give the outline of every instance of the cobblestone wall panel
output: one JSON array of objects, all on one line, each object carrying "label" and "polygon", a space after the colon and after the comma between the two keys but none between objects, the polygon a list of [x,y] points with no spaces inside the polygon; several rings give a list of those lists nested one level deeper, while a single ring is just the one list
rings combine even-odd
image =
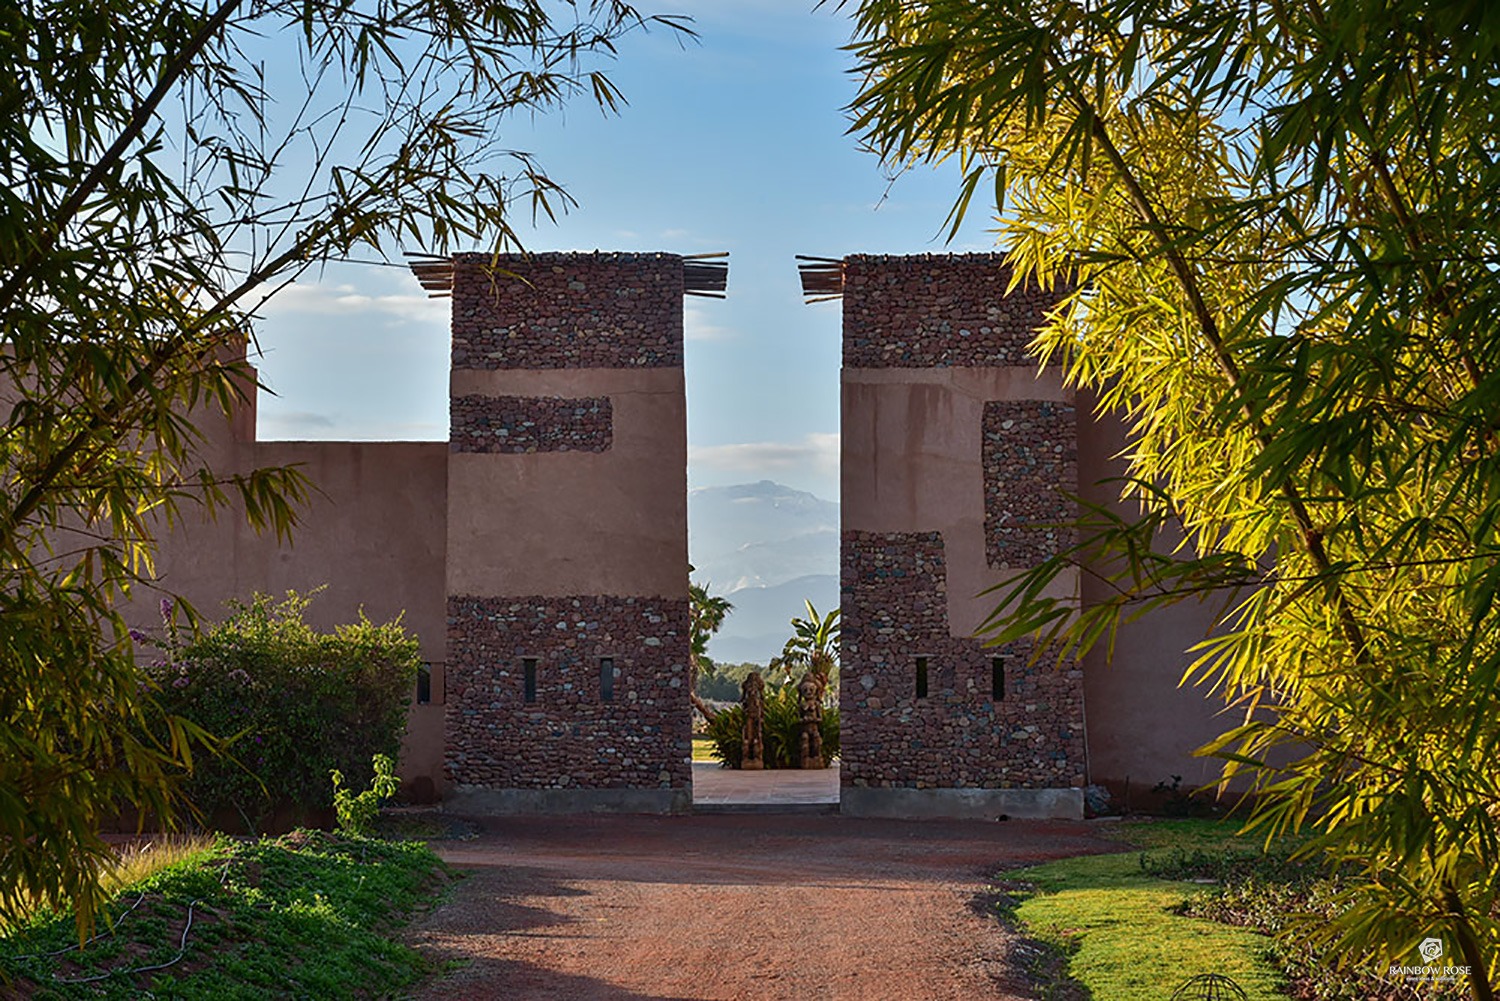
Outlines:
[{"label": "cobblestone wall panel", "polygon": [[479,453],[602,452],[610,449],[613,439],[613,413],[609,397],[576,398],[466,395],[450,398],[450,451],[455,452]]},{"label": "cobblestone wall panel", "polygon": [[1012,272],[999,254],[891,256],[857,255],[844,258],[843,309],[843,366],[869,368],[923,368],[1016,366],[1032,364],[1026,349],[1046,314],[1063,296],[1029,284],[1007,292]]},{"label": "cobblestone wall panel", "polygon": [[552,253],[527,256],[503,255],[496,264],[488,254],[456,254],[452,298],[452,364],[455,369],[519,369],[680,367],[683,363],[683,261],[677,255],[641,253],[580,254]]},{"label": "cobblestone wall panel", "polygon": [[987,401],[983,413],[983,467],[985,491],[985,534],[988,563],[997,568],[1023,569],[1035,566],[1073,543],[1074,532],[1058,523],[1076,516],[1076,502],[1065,495],[1077,492],[1077,431],[1074,407],[1053,401]]},{"label": "cobblestone wall panel", "polygon": [[[1052,788],[1084,785],[1082,672],[1075,667],[1028,666],[1025,644],[986,649],[978,640],[951,637],[947,620],[946,567],[941,533],[877,533],[846,531],[842,537],[841,744],[843,784],[857,786],[921,788]],[[1004,657],[1007,687],[1002,701],[992,700],[992,660]],[[917,656],[928,657],[928,695],[923,699],[915,694]]]},{"label": "cobblestone wall panel", "polygon": [[[571,789],[689,788],[691,780],[687,602],[658,598],[579,595],[565,598],[534,596],[496,597],[450,596],[448,602],[447,725],[446,766],[450,782],[496,788]],[[600,657],[613,657],[615,672],[613,701],[603,702],[600,690]],[[537,660],[536,702],[524,701],[524,657]]]}]

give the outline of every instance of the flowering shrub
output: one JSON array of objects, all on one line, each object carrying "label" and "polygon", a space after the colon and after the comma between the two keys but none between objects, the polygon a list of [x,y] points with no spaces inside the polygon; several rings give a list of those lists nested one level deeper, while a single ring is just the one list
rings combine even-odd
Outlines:
[{"label": "flowering shrub", "polygon": [[397,621],[378,625],[364,618],[326,634],[315,631],[302,620],[310,598],[290,591],[280,602],[259,593],[247,603],[231,602],[231,617],[190,639],[180,637],[172,604],[163,601],[164,635],[159,638],[136,636],[137,642],[159,646],[164,656],[149,669],[164,708],[229,741],[225,756],[197,756],[185,791],[206,816],[229,808],[252,830],[260,829],[274,806],[288,804],[306,812],[331,808],[330,771],[337,769],[359,788],[373,780],[372,758],[378,754],[394,757],[399,750],[410,692],[420,663],[418,643]]}]

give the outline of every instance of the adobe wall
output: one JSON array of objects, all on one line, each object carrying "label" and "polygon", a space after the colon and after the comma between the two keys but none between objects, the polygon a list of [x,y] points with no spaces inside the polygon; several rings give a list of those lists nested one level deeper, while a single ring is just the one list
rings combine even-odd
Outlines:
[{"label": "adobe wall", "polygon": [[691,800],[686,505],[686,421],[682,358],[683,259],[659,254],[541,255],[526,260],[470,255],[455,258],[446,566],[448,672],[445,754],[452,809],[470,812],[591,809],[672,812],[688,809]]},{"label": "adobe wall", "polygon": [[[307,610],[308,623],[323,631],[354,620],[362,609],[375,622],[403,616],[403,624],[419,638],[422,659],[433,664],[431,704],[412,705],[398,769],[409,795],[422,800],[438,795],[442,781],[442,669],[446,636],[442,565],[446,535],[447,446],[439,442],[256,442],[254,403],[246,403],[229,418],[205,412],[196,421],[205,434],[204,457],[216,470],[245,472],[255,468],[296,464],[316,487],[289,542],[253,530],[236,504],[210,522],[194,516],[191,508],[172,530],[159,532],[158,573],[163,590],[184,596],[208,619],[222,618],[228,598],[246,599],[256,591],[278,596],[291,588],[303,593],[325,587]],[[159,632],[158,595],[141,593],[126,613],[133,625]]]},{"label": "adobe wall", "polygon": [[[1075,507],[1054,488],[1076,484],[1077,436],[1072,394],[1050,373],[1039,373],[1024,350],[1052,297],[1032,288],[1005,294],[1009,275],[996,255],[845,258],[843,269],[841,668],[842,810],[853,815],[1080,816],[1086,775],[1082,670],[1028,665],[1024,644],[989,649],[972,637],[995,603],[979,593],[1054,550],[1064,540],[1046,523],[1069,517]],[[1066,596],[1076,598],[1077,580],[1062,582]]]},{"label": "adobe wall", "polygon": [[[1241,721],[1218,714],[1223,704],[1214,696],[1179,683],[1192,658],[1186,651],[1209,636],[1221,599],[1212,597],[1155,610],[1142,620],[1119,627],[1112,661],[1101,647],[1084,658],[1091,782],[1107,786],[1118,803],[1139,807],[1156,805],[1151,791],[1158,782],[1170,783],[1173,775],[1181,775],[1183,791],[1206,785],[1218,775],[1221,765],[1216,759],[1194,757],[1192,751]],[[1083,425],[1080,441],[1080,496],[1091,503],[1112,506],[1128,517],[1138,513],[1118,500],[1118,483],[1108,482],[1126,474],[1126,463],[1119,457],[1129,442],[1120,419],[1103,415]],[[1086,604],[1102,599],[1107,584],[1092,576],[1082,580],[1082,599]],[[1169,550],[1178,539],[1163,539],[1160,546]],[[1083,412],[1094,410],[1091,400]]]}]

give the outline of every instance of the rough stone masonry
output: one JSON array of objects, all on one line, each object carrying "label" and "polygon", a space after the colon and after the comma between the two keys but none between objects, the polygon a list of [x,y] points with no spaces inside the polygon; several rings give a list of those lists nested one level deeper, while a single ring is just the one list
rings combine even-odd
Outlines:
[{"label": "rough stone masonry", "polygon": [[667,254],[542,254],[526,258],[465,255],[455,259],[453,287],[453,391],[451,395],[445,765],[456,806],[483,811],[685,809],[690,801],[690,732],[685,515],[685,419],[681,400],[683,260]]},{"label": "rough stone masonry", "polygon": [[[988,648],[971,635],[986,601],[977,594],[1016,570],[1032,567],[1071,541],[1057,523],[1074,508],[1061,492],[1077,491],[1077,434],[1075,410],[1063,386],[1040,382],[1027,346],[1059,294],[1026,285],[1010,289],[1011,273],[998,254],[905,257],[853,256],[843,261],[844,483],[860,483],[861,493],[843,498],[841,720],[845,812],[972,814],[1073,812],[1051,792],[1081,788],[1086,780],[1082,671],[1075,665],[1031,665],[1025,643]],[[955,567],[962,563],[962,583],[955,584]]]}]

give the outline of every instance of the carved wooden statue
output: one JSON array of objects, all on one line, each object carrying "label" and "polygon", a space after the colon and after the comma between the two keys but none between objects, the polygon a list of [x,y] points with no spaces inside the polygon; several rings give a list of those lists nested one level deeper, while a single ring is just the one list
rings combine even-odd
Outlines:
[{"label": "carved wooden statue", "polygon": [[822,755],[821,723],[822,719],[821,687],[810,673],[798,684],[800,733],[799,740],[799,767],[806,769],[826,767]]},{"label": "carved wooden statue", "polygon": [[744,721],[742,731],[742,742],[741,769],[756,770],[764,768],[764,748],[763,729],[764,707],[764,681],[758,672],[751,672],[742,683],[741,705],[744,712]]}]

